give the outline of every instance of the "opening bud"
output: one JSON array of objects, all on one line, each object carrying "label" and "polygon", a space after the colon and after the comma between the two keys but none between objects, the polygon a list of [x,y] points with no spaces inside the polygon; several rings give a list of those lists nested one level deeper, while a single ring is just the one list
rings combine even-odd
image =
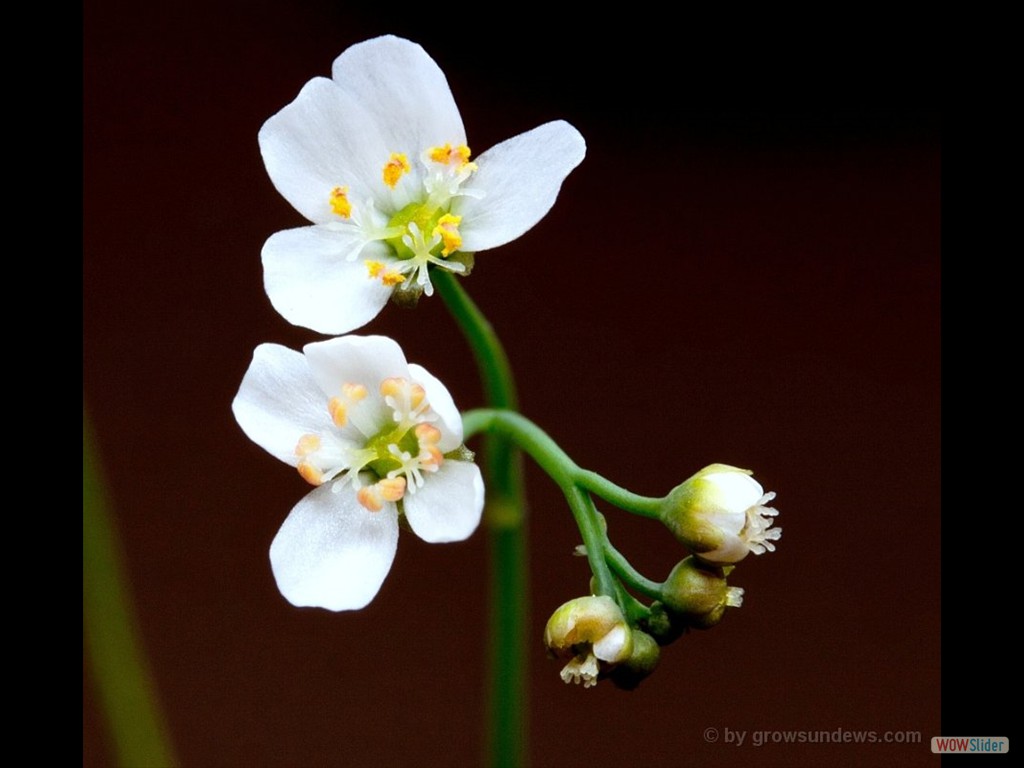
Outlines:
[{"label": "opening bud", "polygon": [[772,542],[781,537],[781,528],[771,527],[778,512],[773,508],[765,506],[775,498],[775,492],[764,493],[762,486],[752,478],[750,471],[722,464],[713,464],[701,470],[670,492],[665,498],[659,513],[660,519],[692,553],[706,563],[717,565],[739,562],[751,552],[759,554],[776,549]]},{"label": "opening bud", "polygon": [[569,660],[560,674],[565,683],[582,683],[585,688],[595,686],[599,676],[614,666],[629,659],[633,650],[633,633],[616,602],[608,596],[587,596],[568,601],[558,608],[548,620],[544,634],[544,642],[553,656]]}]

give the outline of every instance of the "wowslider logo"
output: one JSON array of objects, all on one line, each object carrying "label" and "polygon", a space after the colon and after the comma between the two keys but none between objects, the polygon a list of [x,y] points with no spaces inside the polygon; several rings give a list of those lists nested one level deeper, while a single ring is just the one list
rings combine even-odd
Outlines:
[{"label": "wowslider logo", "polygon": [[1006,737],[940,737],[931,737],[931,751],[938,754],[947,753],[979,753],[1006,754],[1009,750],[1009,743]]}]

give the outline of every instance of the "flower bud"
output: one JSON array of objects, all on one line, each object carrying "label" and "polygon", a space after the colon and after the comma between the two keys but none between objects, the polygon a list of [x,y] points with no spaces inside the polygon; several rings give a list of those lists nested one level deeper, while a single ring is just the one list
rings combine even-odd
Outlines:
[{"label": "flower bud", "polygon": [[762,486],[752,478],[750,471],[722,464],[713,464],[701,470],[669,493],[659,512],[660,519],[685,546],[704,562],[717,565],[740,562],[750,551],[759,554],[776,549],[772,542],[780,538],[782,529],[771,527],[776,510],[765,505],[775,498],[775,492],[764,493]]},{"label": "flower bud", "polygon": [[661,599],[671,612],[685,619],[688,624],[696,628],[709,628],[720,621],[727,607],[738,607],[742,605],[743,589],[728,586],[725,577],[725,569],[703,564],[693,556],[686,558],[675,566],[662,586]]},{"label": "flower bud", "polygon": [[637,687],[641,681],[653,672],[660,659],[660,647],[654,638],[648,634],[639,630],[632,630],[633,644],[632,651],[627,659],[610,671],[609,677],[614,684],[621,689],[631,690]]},{"label": "flower bud", "polygon": [[668,645],[676,640],[686,632],[689,627],[684,619],[666,608],[665,604],[658,599],[649,606],[649,614],[638,622],[638,626],[655,639],[660,646]]},{"label": "flower bud", "polygon": [[547,622],[544,634],[544,643],[554,656],[569,660],[560,674],[564,682],[582,683],[586,687],[594,686],[601,672],[629,658],[633,650],[633,633],[617,604],[608,596],[579,597],[560,606]]}]

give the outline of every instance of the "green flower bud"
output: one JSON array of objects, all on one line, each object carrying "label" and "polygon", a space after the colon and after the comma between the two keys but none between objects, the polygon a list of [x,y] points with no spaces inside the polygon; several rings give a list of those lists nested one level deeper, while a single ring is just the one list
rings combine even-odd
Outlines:
[{"label": "green flower bud", "polygon": [[776,497],[774,492],[764,493],[762,486],[751,477],[751,471],[722,464],[713,464],[701,470],[668,494],[659,513],[660,519],[685,546],[704,562],[717,565],[740,562],[749,552],[760,554],[776,549],[772,542],[780,538],[781,528],[771,528],[777,510],[764,506]]},{"label": "green flower bud", "polygon": [[633,649],[627,659],[610,671],[609,677],[616,686],[625,690],[631,690],[637,687],[641,681],[653,672],[660,659],[660,647],[653,637],[639,630],[633,630]]},{"label": "green flower bud", "polygon": [[685,619],[688,624],[697,628],[709,628],[720,621],[727,607],[738,607],[742,605],[743,589],[728,586],[725,577],[725,569],[703,564],[695,557],[689,556],[675,566],[662,586],[661,599],[671,612]]},{"label": "green flower bud", "polygon": [[629,658],[633,649],[633,633],[616,602],[608,596],[579,597],[560,606],[547,622],[544,634],[544,643],[554,656],[569,660],[560,674],[564,682],[581,683],[586,687],[594,686],[601,672]]},{"label": "green flower bud", "polygon": [[655,639],[660,646],[664,646],[673,642],[686,632],[688,628],[686,621],[666,608],[665,604],[660,601],[654,601],[649,608],[649,614],[639,621],[638,626]]}]

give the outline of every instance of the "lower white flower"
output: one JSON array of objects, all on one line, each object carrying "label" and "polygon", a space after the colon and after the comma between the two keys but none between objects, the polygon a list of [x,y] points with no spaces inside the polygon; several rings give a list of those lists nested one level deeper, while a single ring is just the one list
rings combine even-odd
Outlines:
[{"label": "lower white flower", "polygon": [[259,345],[232,406],[237,422],[253,441],[297,470],[315,489],[293,508],[270,547],[271,566],[280,591],[293,605],[321,607],[336,611],[362,608],[374,598],[390,568],[396,552],[399,515],[404,515],[413,531],[428,543],[464,540],[476,530],[482,514],[484,490],[480,471],[462,449],[462,418],[445,386],[422,367],[407,362],[398,344],[385,336],[348,336],[306,345],[301,353],[276,344]]}]

